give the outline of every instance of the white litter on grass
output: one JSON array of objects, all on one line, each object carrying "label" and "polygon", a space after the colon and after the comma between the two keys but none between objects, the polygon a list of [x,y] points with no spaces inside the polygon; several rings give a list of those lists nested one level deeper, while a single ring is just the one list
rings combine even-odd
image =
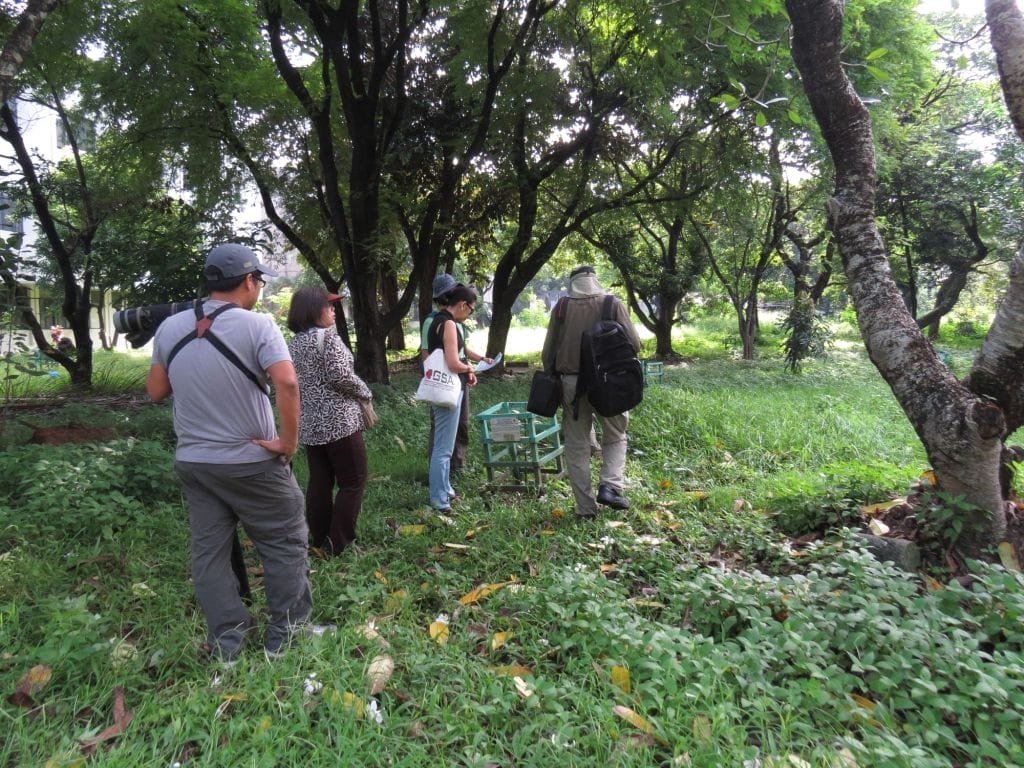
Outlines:
[{"label": "white litter on grass", "polygon": [[367,718],[378,725],[383,723],[383,711],[376,700],[371,699],[366,709],[366,714]]},{"label": "white litter on grass", "polygon": [[314,672],[307,676],[304,681],[304,688],[303,688],[305,696],[309,697],[321,691],[323,687],[322,683],[316,680],[317,673]]}]

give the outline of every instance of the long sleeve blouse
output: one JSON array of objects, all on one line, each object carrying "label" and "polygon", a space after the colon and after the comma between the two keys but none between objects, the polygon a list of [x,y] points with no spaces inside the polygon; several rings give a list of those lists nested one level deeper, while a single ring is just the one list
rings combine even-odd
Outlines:
[{"label": "long sleeve blouse", "polygon": [[353,355],[333,329],[313,328],[295,335],[288,345],[299,381],[300,404],[299,442],[304,445],[324,445],[349,436],[365,428],[358,400],[372,400],[372,391],[355,372]]}]

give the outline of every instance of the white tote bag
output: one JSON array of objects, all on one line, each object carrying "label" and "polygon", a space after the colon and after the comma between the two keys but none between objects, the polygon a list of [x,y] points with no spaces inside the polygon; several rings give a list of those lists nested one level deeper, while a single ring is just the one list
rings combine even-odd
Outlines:
[{"label": "white tote bag", "polygon": [[462,382],[458,375],[451,372],[445,361],[443,348],[433,350],[423,364],[424,374],[420,382],[415,396],[416,400],[424,401],[437,406],[451,409],[457,407],[461,399]]}]

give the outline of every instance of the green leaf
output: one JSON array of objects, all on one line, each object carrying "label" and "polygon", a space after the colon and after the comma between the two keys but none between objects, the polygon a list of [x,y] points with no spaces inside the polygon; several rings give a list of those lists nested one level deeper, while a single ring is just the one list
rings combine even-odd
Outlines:
[{"label": "green leaf", "polygon": [[789,120],[796,125],[802,125],[802,119],[799,114],[795,111],[791,109],[788,113]]},{"label": "green leaf", "polygon": [[868,65],[867,68],[868,72],[876,79],[883,82],[888,80],[890,76],[888,72],[879,68],[872,66]]},{"label": "green leaf", "polygon": [[765,127],[769,121],[763,111],[758,111],[755,117],[755,122],[758,127]]},{"label": "green leaf", "polygon": [[880,58],[884,57],[889,51],[885,48],[881,47],[875,49],[869,53],[866,57],[865,61],[873,61]]}]

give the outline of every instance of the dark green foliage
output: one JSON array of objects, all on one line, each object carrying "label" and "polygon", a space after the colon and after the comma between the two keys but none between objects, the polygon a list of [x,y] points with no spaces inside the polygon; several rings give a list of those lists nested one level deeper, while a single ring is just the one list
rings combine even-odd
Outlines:
[{"label": "dark green foliage", "polygon": [[789,370],[794,373],[800,372],[804,360],[812,358],[819,358],[825,355],[831,336],[827,322],[818,315],[814,306],[810,301],[796,302],[787,316],[779,321],[780,330],[787,335],[783,344],[784,357]]},{"label": "dark green foliage", "polygon": [[773,525],[787,536],[799,536],[813,531],[824,532],[848,526],[855,527],[862,525],[864,517],[860,509],[864,505],[886,499],[891,492],[905,482],[905,471],[896,466],[877,463],[850,462],[823,467],[819,473],[802,475],[780,475],[768,482],[764,502],[770,508]]}]

